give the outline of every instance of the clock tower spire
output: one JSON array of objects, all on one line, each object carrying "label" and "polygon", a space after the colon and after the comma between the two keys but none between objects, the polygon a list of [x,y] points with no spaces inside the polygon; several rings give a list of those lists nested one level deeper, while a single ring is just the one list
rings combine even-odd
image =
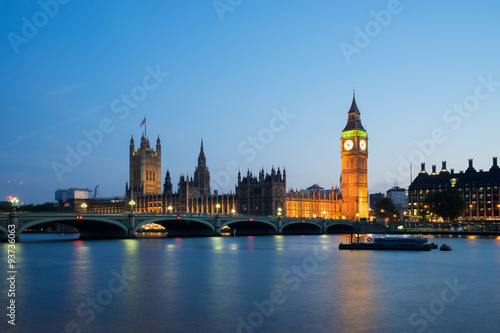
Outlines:
[{"label": "clock tower spire", "polygon": [[342,209],[342,213],[348,220],[359,220],[359,218],[369,218],[368,205],[367,175],[368,139],[366,132],[361,122],[360,113],[355,100],[355,92],[353,89],[353,98],[351,106],[348,112],[348,118],[346,126],[342,132],[341,139],[342,179],[342,198],[343,202]]}]

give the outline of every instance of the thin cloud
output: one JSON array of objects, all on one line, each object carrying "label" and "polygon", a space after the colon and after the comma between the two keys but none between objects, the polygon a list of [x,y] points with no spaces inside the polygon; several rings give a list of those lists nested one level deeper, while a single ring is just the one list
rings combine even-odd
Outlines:
[{"label": "thin cloud", "polygon": [[33,131],[27,134],[20,135],[14,140],[10,142],[3,146],[4,148],[39,135],[47,133],[70,124],[76,122],[82,118],[90,115],[96,113],[103,108],[100,106],[93,106],[93,107],[81,113],[77,116],[66,120],[62,122],[55,124],[49,127],[44,130],[38,131]]},{"label": "thin cloud", "polygon": [[57,96],[65,94],[70,92],[85,85],[84,83],[78,83],[74,84],[65,86],[59,88],[48,92],[48,95],[51,96]]}]

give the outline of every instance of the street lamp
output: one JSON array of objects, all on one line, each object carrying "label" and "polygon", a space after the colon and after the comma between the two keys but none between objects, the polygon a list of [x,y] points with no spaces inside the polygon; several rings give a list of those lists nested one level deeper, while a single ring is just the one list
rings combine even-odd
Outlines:
[{"label": "street lamp", "polygon": [[235,212],[236,212],[234,208],[231,210],[232,215],[233,214],[234,216]]},{"label": "street lamp", "polygon": [[80,206],[85,213],[87,206],[87,204],[86,203],[82,203]]},{"label": "street lamp", "polygon": [[131,213],[135,212],[134,211],[134,207],[136,204],[136,202],[132,199],[129,203],[129,204],[131,207]]},{"label": "street lamp", "polygon": [[216,212],[218,216],[219,207],[220,208],[221,207],[219,203],[217,203],[216,206]]},{"label": "street lamp", "polygon": [[172,213],[172,209],[173,209],[171,205],[169,205],[168,208],[167,208],[170,214]]},{"label": "street lamp", "polygon": [[10,201],[13,206],[14,213],[16,210],[16,206],[19,202],[19,199],[17,197],[13,197]]},{"label": "street lamp", "polygon": [[359,222],[359,213],[356,213],[356,221]]},{"label": "street lamp", "polygon": [[278,217],[281,216],[282,212],[282,208],[280,206],[277,210],[279,211],[277,213]]}]

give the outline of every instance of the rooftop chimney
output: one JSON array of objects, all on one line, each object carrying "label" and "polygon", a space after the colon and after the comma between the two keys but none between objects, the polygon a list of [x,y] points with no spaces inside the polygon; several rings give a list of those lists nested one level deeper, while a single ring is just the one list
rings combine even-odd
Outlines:
[{"label": "rooftop chimney", "polygon": [[500,168],[497,163],[497,157],[493,157],[493,164],[491,168],[490,167],[490,171],[496,171],[500,170]]},{"label": "rooftop chimney", "polygon": [[466,169],[466,173],[471,173],[476,172],[476,171],[473,166],[473,159],[469,159],[469,166],[467,170]]},{"label": "rooftop chimney", "polygon": [[420,173],[425,174],[426,172],[425,167],[425,163],[421,163],[421,169]]}]

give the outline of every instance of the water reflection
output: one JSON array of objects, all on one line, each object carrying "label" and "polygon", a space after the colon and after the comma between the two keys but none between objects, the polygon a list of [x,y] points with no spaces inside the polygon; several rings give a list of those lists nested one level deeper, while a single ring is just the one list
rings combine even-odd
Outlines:
[{"label": "water reflection", "polygon": [[[345,236],[287,236],[196,238],[147,238],[103,241],[31,242],[21,243],[18,250],[19,270],[18,288],[22,291],[17,298],[21,332],[62,332],[67,321],[75,321],[84,332],[135,332],[148,331],[197,332],[236,332],[242,320],[255,332],[413,332],[417,329],[408,321],[411,315],[440,295],[445,280],[453,281],[455,277],[469,288],[428,326],[428,332],[472,331],[479,326],[482,332],[497,331],[487,323],[493,323],[500,308],[497,296],[500,292],[496,279],[500,274],[500,240],[493,238],[445,238],[454,249],[450,252],[435,251],[422,253],[407,251],[338,251],[338,245]],[[78,307],[89,299],[103,300],[91,321],[88,313],[82,316],[77,311]],[[111,294],[113,299],[106,300],[112,279],[117,278],[118,273],[126,283],[124,288]],[[273,292],[282,292],[280,303],[269,303]],[[475,304],[486,304],[480,315]],[[5,295],[0,295],[0,301],[5,302]]]},{"label": "water reflection", "polygon": [[341,302],[335,302],[335,309],[338,313],[336,322],[331,324],[335,327],[339,327],[341,331],[347,331],[351,330],[360,331],[368,331],[372,324],[375,318],[375,310],[377,306],[376,294],[375,293],[376,277],[373,273],[372,260],[374,252],[362,253],[354,251],[348,251],[336,257],[335,264],[332,268],[332,274],[335,278],[335,283],[331,285],[337,289],[334,291],[335,299],[343,301]]}]

